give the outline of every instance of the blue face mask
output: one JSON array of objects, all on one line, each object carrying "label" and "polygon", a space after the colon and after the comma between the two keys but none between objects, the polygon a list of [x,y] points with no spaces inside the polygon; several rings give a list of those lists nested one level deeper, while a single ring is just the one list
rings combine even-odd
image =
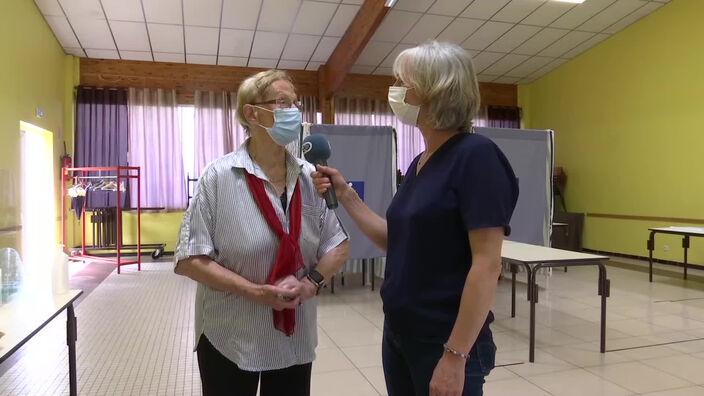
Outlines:
[{"label": "blue face mask", "polygon": [[[279,145],[284,146],[296,140],[300,135],[301,130],[302,116],[300,110],[294,107],[293,108],[283,109],[276,109],[273,111],[274,115],[274,125],[270,127],[261,126],[267,130],[267,131],[273,140]],[[271,111],[271,110],[259,107],[264,110]]]}]

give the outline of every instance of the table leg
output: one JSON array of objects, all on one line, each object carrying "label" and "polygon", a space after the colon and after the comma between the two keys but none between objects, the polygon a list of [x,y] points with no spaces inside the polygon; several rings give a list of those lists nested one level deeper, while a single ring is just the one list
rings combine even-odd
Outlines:
[{"label": "table leg", "polygon": [[599,294],[601,297],[601,312],[600,335],[600,352],[605,354],[606,334],[606,300],[610,295],[610,281],[607,277],[607,273],[605,265],[601,262],[599,264]]},{"label": "table leg", "polygon": [[371,259],[371,290],[374,291],[375,289],[375,260],[377,259]]},{"label": "table leg", "polygon": [[647,243],[647,247],[649,251],[649,282],[653,282],[653,253],[655,242],[655,236],[654,238],[655,232],[651,230],[650,235]]},{"label": "table leg", "polygon": [[687,236],[684,236],[682,243],[682,244],[684,251],[684,260],[683,264],[684,268],[684,280],[687,280],[687,275],[688,255],[688,249],[690,246],[690,242],[688,234]]},{"label": "table leg", "polygon": [[[330,285],[331,289],[331,293],[334,294],[335,292],[335,279],[334,275],[331,279]],[[344,282],[344,275],[342,275],[342,279],[343,281]],[[345,284],[343,283],[343,285]]]},{"label": "table leg", "polygon": [[541,267],[541,263],[534,267],[526,266],[529,273],[529,281],[528,288],[530,296],[529,298],[530,302],[529,347],[529,362],[534,362],[535,358],[535,328],[536,324],[535,315],[535,306],[538,301],[538,288],[536,280],[537,276],[537,273]]},{"label": "table leg", "polygon": [[69,363],[69,377],[70,395],[75,396],[78,394],[77,389],[76,359],[77,323],[72,302],[67,308],[67,339]]},{"label": "table leg", "polygon": [[362,259],[362,286],[366,286],[367,270],[367,259]]},{"label": "table leg", "polygon": [[511,263],[510,267],[512,280],[512,290],[511,311],[511,318],[515,317],[516,291],[516,275],[517,269],[515,265]]}]

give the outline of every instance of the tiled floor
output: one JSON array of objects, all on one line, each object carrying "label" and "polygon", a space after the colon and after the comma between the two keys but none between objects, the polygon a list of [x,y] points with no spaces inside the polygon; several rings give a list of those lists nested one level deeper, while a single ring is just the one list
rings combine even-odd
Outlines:
[{"label": "tiled floor", "polygon": [[[536,363],[528,363],[528,308],[523,285],[518,285],[517,318],[510,318],[510,283],[502,280],[494,311],[497,319],[492,327],[498,347],[497,367],[487,379],[485,395],[557,396],[632,395],[683,396],[704,395],[704,340],[690,341],[704,338],[704,283],[658,276],[651,285],[645,273],[609,267],[612,289],[608,304],[607,349],[616,351],[600,354],[598,350],[599,299],[596,294],[596,271],[592,268],[571,268],[569,272],[555,271],[546,288],[542,288],[537,313],[537,340]],[[131,270],[110,274],[76,309],[79,324],[78,361],[79,394],[84,395],[200,395],[200,386],[195,356],[192,352],[194,282],[173,274],[169,263],[145,264],[141,273]],[[385,395],[380,349],[383,315],[378,294],[360,286],[359,279],[349,276],[345,288],[339,287],[335,295],[325,294],[320,297],[318,357],[313,368],[313,394],[329,396]],[[41,395],[68,394],[67,355],[65,345],[65,317],[60,316],[25,346],[22,356],[0,379],[0,395]],[[546,278],[540,278],[541,286],[546,286]],[[647,348],[625,349],[654,344]]]}]

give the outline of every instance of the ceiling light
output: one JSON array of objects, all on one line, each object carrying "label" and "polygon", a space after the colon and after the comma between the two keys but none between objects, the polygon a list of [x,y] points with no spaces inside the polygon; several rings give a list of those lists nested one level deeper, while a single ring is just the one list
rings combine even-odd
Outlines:
[{"label": "ceiling light", "polygon": [[561,2],[572,3],[579,4],[584,3],[585,0],[554,0],[552,1]]},{"label": "ceiling light", "polygon": [[386,7],[390,8],[394,6],[394,4],[398,1],[396,0],[386,0],[385,4],[385,8]]}]

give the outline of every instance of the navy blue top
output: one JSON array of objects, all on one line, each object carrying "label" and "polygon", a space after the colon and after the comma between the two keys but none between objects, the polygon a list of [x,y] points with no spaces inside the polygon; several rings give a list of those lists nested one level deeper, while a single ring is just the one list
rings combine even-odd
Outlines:
[{"label": "navy blue top", "polygon": [[[504,227],[506,236],[510,233],[509,223],[518,198],[518,182],[506,157],[492,141],[482,135],[461,133],[452,137],[435,152],[416,176],[417,165],[420,155],[414,159],[387,212],[388,234],[388,246],[385,278],[381,291],[387,323],[394,332],[418,339],[436,342],[447,342],[456,319],[464,286],[472,261],[468,235],[469,230],[494,227]],[[477,341],[490,336],[488,325],[494,320],[491,311]]]}]

